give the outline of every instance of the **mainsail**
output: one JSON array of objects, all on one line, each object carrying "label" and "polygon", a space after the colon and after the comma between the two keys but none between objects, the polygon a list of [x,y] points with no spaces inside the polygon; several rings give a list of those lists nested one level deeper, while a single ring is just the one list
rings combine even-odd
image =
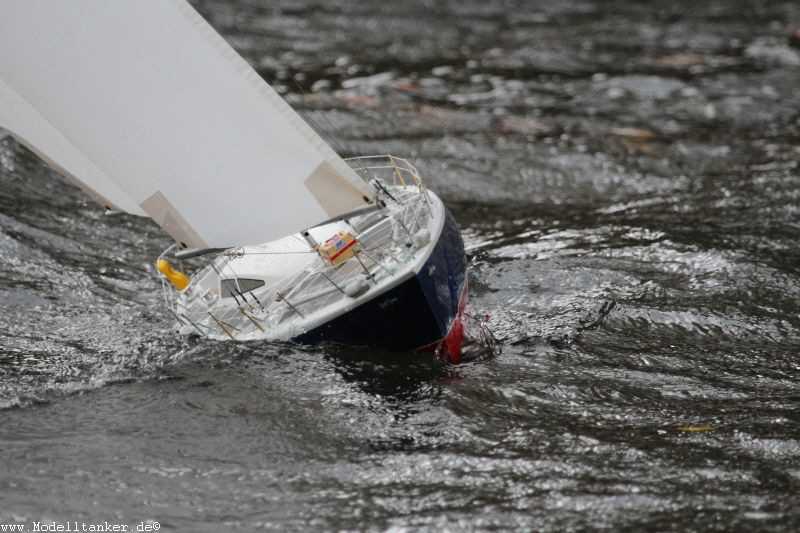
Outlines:
[{"label": "mainsail", "polygon": [[295,232],[363,205],[372,195],[367,185],[184,0],[144,0],[113,2],[106,0],[3,0],[0,4],[0,124],[107,207],[150,216],[177,241],[191,247],[223,247],[264,242]]}]

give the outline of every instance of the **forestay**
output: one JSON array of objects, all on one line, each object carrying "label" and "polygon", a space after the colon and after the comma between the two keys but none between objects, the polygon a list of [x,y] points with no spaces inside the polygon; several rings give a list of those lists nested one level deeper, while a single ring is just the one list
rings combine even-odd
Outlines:
[{"label": "forestay", "polygon": [[5,0],[0,3],[0,124],[108,207],[150,216],[178,241],[192,247],[221,247],[266,242],[360,207],[372,194],[368,186],[255,72],[184,0],[143,0],[116,2],[105,0],[71,0],[63,3],[44,0]]}]

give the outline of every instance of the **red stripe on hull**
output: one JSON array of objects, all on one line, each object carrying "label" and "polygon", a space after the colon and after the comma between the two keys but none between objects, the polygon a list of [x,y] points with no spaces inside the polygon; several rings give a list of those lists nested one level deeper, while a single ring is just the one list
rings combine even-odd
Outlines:
[{"label": "red stripe on hull", "polygon": [[418,350],[427,353],[433,352],[439,354],[451,364],[458,364],[461,360],[462,348],[464,336],[462,317],[468,298],[468,284],[465,278],[457,314],[451,325],[447,334],[442,340]]}]

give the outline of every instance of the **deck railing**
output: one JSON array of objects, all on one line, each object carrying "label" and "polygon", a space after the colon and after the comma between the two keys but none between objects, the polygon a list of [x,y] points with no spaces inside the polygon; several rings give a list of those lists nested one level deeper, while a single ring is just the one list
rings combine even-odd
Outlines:
[{"label": "deck railing", "polygon": [[224,335],[232,339],[248,330],[258,329],[263,333],[294,315],[302,317],[343,297],[345,286],[360,276],[373,283],[401,267],[404,259],[399,252],[407,248],[406,243],[412,242],[414,233],[426,225],[432,213],[427,191],[415,167],[404,159],[389,155],[350,158],[345,160],[370,183],[375,180],[384,185],[409,187],[395,190],[396,206],[381,232],[373,226],[357,237],[361,246],[360,253],[342,264],[334,266],[322,261],[271,286],[239,294],[234,304],[233,298],[224,298],[211,286],[218,285],[218,277],[237,278],[231,261],[243,253],[242,249],[236,249],[205,257],[209,263],[192,278],[192,296],[178,296],[162,276],[165,303],[180,325],[191,327],[203,335]]}]

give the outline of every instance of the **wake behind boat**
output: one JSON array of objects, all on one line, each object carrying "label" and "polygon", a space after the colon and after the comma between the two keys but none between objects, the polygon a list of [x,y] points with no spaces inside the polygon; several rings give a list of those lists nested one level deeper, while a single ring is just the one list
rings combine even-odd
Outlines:
[{"label": "wake behind boat", "polygon": [[[326,341],[402,352],[443,346],[449,360],[459,361],[461,337],[460,316],[466,301],[466,265],[460,233],[440,198],[425,188],[415,168],[405,161],[391,156],[343,161],[297,113],[183,0],[147,0],[119,3],[96,0],[61,2],[10,0],[0,5],[0,124],[108,209],[152,217],[177,243],[157,261],[164,280],[165,298],[181,332],[232,340],[270,339],[314,343]],[[196,270],[190,279],[182,272],[194,261]]]}]

